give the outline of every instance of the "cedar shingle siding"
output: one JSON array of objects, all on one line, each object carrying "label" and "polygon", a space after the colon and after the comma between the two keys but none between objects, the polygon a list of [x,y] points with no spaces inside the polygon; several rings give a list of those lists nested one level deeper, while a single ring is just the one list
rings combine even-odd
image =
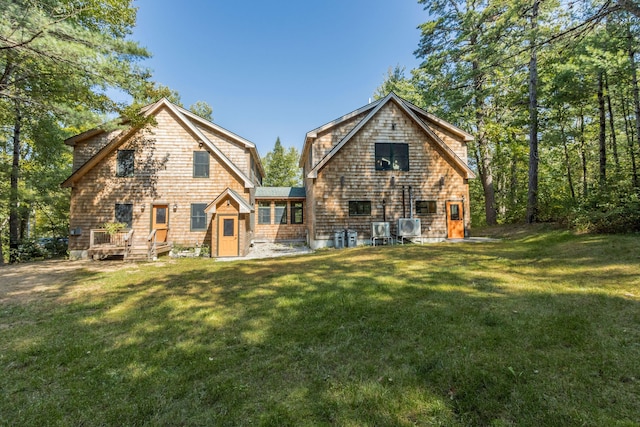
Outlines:
[{"label": "cedar shingle siding", "polygon": [[[74,148],[73,175],[62,185],[72,187],[70,225],[72,232],[69,245],[72,254],[81,255],[89,246],[89,231],[114,220],[116,204],[132,204],[132,225],[135,241],[144,245],[151,228],[151,213],[153,204],[168,204],[169,223],[168,242],[185,246],[210,245],[212,256],[217,256],[218,236],[216,215],[238,212],[239,230],[239,255],[246,254],[253,240],[308,240],[312,247],[331,246],[334,231],[345,229],[356,230],[361,241],[370,238],[371,222],[386,219],[395,233],[396,219],[409,216],[410,211],[422,221],[422,237],[433,239],[447,238],[446,201],[463,200],[465,227],[469,226],[469,193],[467,180],[474,176],[466,164],[469,135],[390,94],[385,98],[346,115],[307,134],[301,160],[304,171],[304,188],[290,189],[260,187],[263,170],[254,144],[163,100],[142,110],[153,117],[156,123],[141,129],[121,129],[110,132],[91,130],[66,141]],[[406,144],[408,151],[408,168],[376,168],[376,144]],[[134,172],[132,176],[116,177],[118,150],[134,150]],[[207,152],[209,161],[209,178],[194,177],[194,152]],[[206,229],[191,228],[191,205],[207,205]],[[349,202],[370,202],[370,214],[349,214]],[[260,202],[269,206],[270,224],[259,224],[258,206]],[[276,206],[286,205],[287,222],[281,224],[276,218]],[[301,204],[303,222],[294,224],[292,206]],[[404,155],[405,146],[379,146],[394,151],[395,155]],[[420,213],[416,211],[416,201],[420,201]],[[405,204],[402,198],[404,186]]]}]

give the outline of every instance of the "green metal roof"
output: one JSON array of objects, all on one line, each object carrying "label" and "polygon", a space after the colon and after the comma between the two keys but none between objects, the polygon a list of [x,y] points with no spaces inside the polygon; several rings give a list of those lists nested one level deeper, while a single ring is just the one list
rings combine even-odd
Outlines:
[{"label": "green metal roof", "polygon": [[306,198],[306,192],[304,187],[256,187],[255,198],[270,198],[274,199],[281,198]]}]

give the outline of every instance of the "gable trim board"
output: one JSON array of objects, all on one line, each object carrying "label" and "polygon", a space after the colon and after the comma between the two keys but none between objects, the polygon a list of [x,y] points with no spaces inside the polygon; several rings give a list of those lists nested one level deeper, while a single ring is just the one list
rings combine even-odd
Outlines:
[{"label": "gable trim board", "polygon": [[349,131],[345,137],[329,150],[322,159],[312,167],[306,177],[309,178],[317,178],[318,173],[337,152],[372,119],[388,102],[392,101],[400,107],[435,143],[449,158],[454,164],[464,171],[466,179],[475,178],[475,174],[463,160],[439,137],[429,128],[427,124],[415,114],[418,113],[446,128],[458,135],[462,137],[465,143],[474,139],[471,135],[452,125],[443,120],[439,119],[434,116],[403,100],[391,91],[387,96],[383,98],[376,103],[366,106],[346,115],[341,119],[329,123],[306,134],[305,145],[299,166],[303,166],[312,144],[311,140],[316,138],[318,133],[331,128],[372,108],[365,118],[360,121],[354,128]]},{"label": "gable trim board", "polygon": [[[201,130],[196,127],[187,117],[186,111],[172,103],[163,97],[161,100],[141,110],[143,117],[147,118],[159,111],[163,107],[169,109],[180,121],[187,129],[197,136],[204,145],[243,181],[245,188],[254,188],[254,185],[250,178],[245,174],[208,139]],[[128,129],[108,143],[86,162],[80,167],[66,180],[60,185],[63,187],[71,187],[95,166],[125,142],[132,135],[141,128],[135,126]],[[197,118],[200,123],[206,123],[208,127],[220,132],[240,143],[251,151],[253,155],[259,159],[254,144],[220,127],[201,118]],[[89,131],[64,141],[69,145],[74,145],[83,140],[104,132],[104,130],[100,131]],[[197,116],[189,112],[188,116],[192,118]],[[259,169],[263,172],[261,163],[258,160]]]},{"label": "gable trim board", "polygon": [[227,196],[237,202],[239,206],[239,213],[250,213],[254,211],[251,205],[239,194],[235,191],[229,188],[224,191],[205,208],[204,212],[209,213],[216,214],[217,206],[219,202],[224,200]]}]

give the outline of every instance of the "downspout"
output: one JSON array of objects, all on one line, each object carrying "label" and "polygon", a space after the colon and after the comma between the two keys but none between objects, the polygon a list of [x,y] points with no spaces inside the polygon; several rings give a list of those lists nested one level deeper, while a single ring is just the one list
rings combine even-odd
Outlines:
[{"label": "downspout", "polygon": [[386,199],[383,199],[382,203],[383,209],[383,222],[386,222]]},{"label": "downspout", "polygon": [[414,201],[412,188],[411,186],[409,187],[410,203],[409,209],[410,213],[410,218],[414,218]]},{"label": "downspout", "polygon": [[406,216],[406,210],[405,193],[405,187],[403,184],[402,189],[402,198],[403,216],[401,217],[405,218]]}]

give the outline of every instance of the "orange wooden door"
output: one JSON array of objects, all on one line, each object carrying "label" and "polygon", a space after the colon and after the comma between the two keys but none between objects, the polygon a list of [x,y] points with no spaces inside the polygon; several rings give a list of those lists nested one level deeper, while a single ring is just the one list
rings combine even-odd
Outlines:
[{"label": "orange wooden door", "polygon": [[152,211],[152,229],[156,229],[156,241],[159,243],[163,243],[167,241],[168,225],[168,205],[154,205]]},{"label": "orange wooden door", "polygon": [[239,235],[238,237],[239,226],[238,215],[220,215],[218,218],[218,257],[235,256],[239,256]]},{"label": "orange wooden door", "polygon": [[451,201],[452,202],[446,202],[447,220],[448,238],[452,239],[457,238],[464,238],[464,224],[463,203]]}]

